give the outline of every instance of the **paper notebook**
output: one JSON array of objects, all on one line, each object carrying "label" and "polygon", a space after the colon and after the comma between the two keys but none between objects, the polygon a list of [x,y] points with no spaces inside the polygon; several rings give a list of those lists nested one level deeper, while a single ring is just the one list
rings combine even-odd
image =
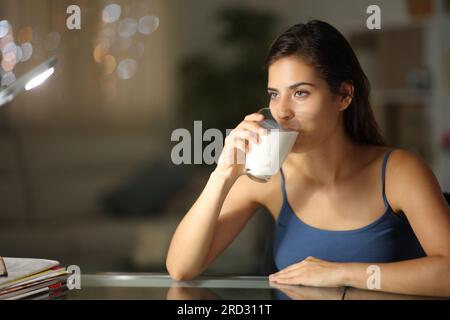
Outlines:
[{"label": "paper notebook", "polygon": [[59,262],[54,260],[39,259],[21,258],[9,258],[3,257],[8,273],[8,277],[0,277],[0,289],[6,287],[10,285],[15,281],[46,270],[59,265]]}]

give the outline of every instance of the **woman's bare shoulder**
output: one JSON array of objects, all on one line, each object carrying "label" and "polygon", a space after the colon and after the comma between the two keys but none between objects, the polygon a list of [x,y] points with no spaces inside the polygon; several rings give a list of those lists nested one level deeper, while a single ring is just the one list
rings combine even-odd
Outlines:
[{"label": "woman's bare shoulder", "polygon": [[385,182],[386,186],[386,192],[392,207],[396,210],[400,210],[402,201],[405,195],[405,190],[410,190],[414,187],[422,192],[429,188],[431,184],[436,184],[436,179],[432,170],[425,159],[421,156],[411,151],[396,148],[391,152],[386,169],[386,178]]},{"label": "woman's bare shoulder", "polygon": [[370,146],[365,149],[373,153],[376,157],[380,158],[384,158],[385,154],[386,155],[390,150],[391,152],[388,159],[390,167],[401,165],[405,163],[413,163],[411,162],[421,163],[426,166],[426,161],[418,154],[414,152],[407,150],[399,148],[395,148],[386,146]]}]

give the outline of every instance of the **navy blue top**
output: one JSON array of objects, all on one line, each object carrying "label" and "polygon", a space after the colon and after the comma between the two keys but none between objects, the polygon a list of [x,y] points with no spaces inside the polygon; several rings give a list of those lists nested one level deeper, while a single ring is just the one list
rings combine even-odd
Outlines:
[{"label": "navy blue top", "polygon": [[280,214],[276,221],[273,253],[276,266],[278,271],[290,265],[301,261],[310,256],[333,262],[357,262],[376,263],[391,262],[422,257],[426,256],[405,215],[401,215],[394,212],[388,202],[385,193],[385,170],[388,157],[393,150],[389,150],[384,157],[381,173],[382,185],[382,195],[386,209],[383,215],[373,222],[366,226],[358,229],[341,231],[320,229],[304,223],[293,211],[287,200],[284,174],[281,168],[283,203]]}]

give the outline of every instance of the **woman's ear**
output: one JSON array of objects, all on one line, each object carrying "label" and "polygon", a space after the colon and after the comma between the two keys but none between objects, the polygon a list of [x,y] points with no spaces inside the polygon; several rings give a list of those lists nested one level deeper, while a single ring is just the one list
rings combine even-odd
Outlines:
[{"label": "woman's ear", "polygon": [[339,106],[339,111],[342,111],[346,109],[351,103],[353,99],[354,95],[354,85],[350,82],[346,81],[341,84],[340,90],[339,101],[340,108]]}]

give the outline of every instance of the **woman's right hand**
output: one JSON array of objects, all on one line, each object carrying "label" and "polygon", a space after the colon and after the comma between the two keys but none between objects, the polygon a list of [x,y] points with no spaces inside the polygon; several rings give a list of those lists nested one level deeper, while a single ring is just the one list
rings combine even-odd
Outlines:
[{"label": "woman's right hand", "polygon": [[245,161],[246,155],[250,150],[252,143],[259,143],[260,135],[267,134],[267,130],[258,123],[264,120],[264,115],[258,113],[254,113],[246,116],[242,122],[234,129],[231,132],[225,139],[225,143],[216,168],[214,172],[221,174],[227,178],[236,179],[245,173]]}]

